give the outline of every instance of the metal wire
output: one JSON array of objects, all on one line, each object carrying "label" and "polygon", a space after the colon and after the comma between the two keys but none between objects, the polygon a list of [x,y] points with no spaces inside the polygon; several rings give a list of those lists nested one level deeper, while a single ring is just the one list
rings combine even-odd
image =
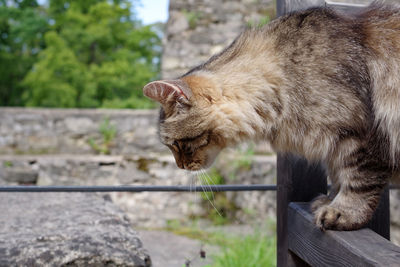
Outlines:
[{"label": "metal wire", "polygon": [[[266,185],[262,184],[246,185],[240,184],[242,185],[230,185],[184,186],[131,186],[127,185],[117,186],[33,186],[0,186],[0,192],[49,192],[138,192],[136,193],[143,192],[213,192],[236,191],[277,191],[277,185]],[[389,189],[400,189],[400,186],[396,185],[390,185]]]},{"label": "metal wire", "polygon": [[241,191],[275,191],[278,187],[275,185],[267,185],[258,184],[254,185],[227,185],[193,186],[126,186],[128,185],[120,186],[0,186],[0,192],[204,192]]}]

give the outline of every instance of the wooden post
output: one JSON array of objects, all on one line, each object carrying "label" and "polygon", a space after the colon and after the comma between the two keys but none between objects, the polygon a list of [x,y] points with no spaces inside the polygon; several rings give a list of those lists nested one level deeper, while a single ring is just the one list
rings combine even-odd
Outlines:
[{"label": "wooden post", "polygon": [[278,155],[277,170],[277,181],[278,185],[277,198],[277,243],[278,251],[277,260],[278,266],[304,266],[304,263],[300,259],[289,252],[288,247],[288,229],[290,222],[287,221],[289,202],[308,202],[320,194],[327,194],[327,185],[325,172],[323,168],[317,164],[309,165],[306,160],[300,158],[289,154],[286,155]]}]

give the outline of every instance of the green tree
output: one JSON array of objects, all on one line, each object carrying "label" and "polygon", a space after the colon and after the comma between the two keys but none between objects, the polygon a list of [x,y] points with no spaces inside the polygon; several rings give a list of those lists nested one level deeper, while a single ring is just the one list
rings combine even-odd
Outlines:
[{"label": "green tree", "polygon": [[142,26],[133,16],[130,1],[123,0],[110,2],[102,0],[80,1],[68,1],[58,0],[51,2],[50,8],[58,13],[53,14],[56,19],[55,27],[61,36],[76,55],[79,61],[87,66],[85,71],[89,72],[95,83],[95,93],[94,97],[99,106],[108,107],[140,108],[148,107],[153,104],[142,96],[141,89],[144,84],[158,74],[159,68],[156,61],[160,53],[160,38],[150,26]]},{"label": "green tree", "polygon": [[97,103],[94,98],[95,90],[90,72],[86,71],[85,65],[78,61],[72,50],[68,48],[64,40],[54,31],[50,31],[45,35],[46,48],[40,54],[38,61],[24,79],[23,85],[29,88],[25,93],[23,97],[28,106],[65,107],[96,107]]},{"label": "green tree", "polygon": [[38,53],[44,46],[43,35],[48,29],[48,24],[46,15],[43,9],[39,6],[35,0],[1,0],[0,3],[0,105],[23,105],[21,97],[24,88],[20,82],[32,66],[37,59]]},{"label": "green tree", "polygon": [[0,105],[18,105],[58,107],[109,107],[142,108],[154,105],[142,96],[141,87],[149,81],[156,78],[159,72],[160,38],[154,26],[143,26],[136,18],[129,0],[50,0],[47,6],[39,6],[35,0],[0,0]]}]

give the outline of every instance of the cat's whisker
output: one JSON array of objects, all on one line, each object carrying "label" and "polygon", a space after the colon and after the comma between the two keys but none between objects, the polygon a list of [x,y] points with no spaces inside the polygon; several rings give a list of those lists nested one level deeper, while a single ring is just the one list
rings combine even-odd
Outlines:
[{"label": "cat's whisker", "polygon": [[193,176],[189,174],[190,178],[190,192],[193,192]]},{"label": "cat's whisker", "polygon": [[[197,204],[197,190],[196,186],[197,180],[195,176],[196,175],[198,176],[199,174],[200,173],[196,171],[194,172],[186,171],[185,169],[185,172],[189,175],[190,179],[190,185],[189,183],[190,191],[191,193],[195,193],[191,195],[193,195],[194,199],[193,203]],[[195,175],[193,175],[194,173]]]},{"label": "cat's whisker", "polygon": [[215,200],[214,196],[214,192],[212,190],[211,185],[208,179],[210,179],[213,184],[214,184],[213,180],[212,179],[205,170],[204,171],[203,169],[204,179],[210,190],[213,202]]},{"label": "cat's whisker", "polygon": [[[202,189],[203,189],[204,194],[209,202],[220,217],[223,217],[216,207],[213,202],[214,198],[213,192],[210,185],[207,181],[204,176],[200,175],[199,174],[200,181],[205,181],[206,185],[207,183],[211,191],[213,198],[213,200],[210,199],[207,193],[208,193],[205,189],[205,188],[202,183],[200,184]],[[206,171],[202,169],[201,172],[201,174],[207,174],[204,172]]]},{"label": "cat's whisker", "polygon": [[[191,180],[193,184],[194,190],[194,203],[197,203],[197,181],[196,176],[198,177],[200,173],[199,171],[195,171],[194,174],[196,175],[191,175]],[[193,192],[193,188],[191,191]]]},{"label": "cat's whisker", "polygon": [[195,203],[197,203],[197,191],[196,193],[197,187],[196,189],[197,182],[197,178],[196,180],[194,176],[192,176],[193,182],[194,180],[195,194],[194,192],[195,196]]}]

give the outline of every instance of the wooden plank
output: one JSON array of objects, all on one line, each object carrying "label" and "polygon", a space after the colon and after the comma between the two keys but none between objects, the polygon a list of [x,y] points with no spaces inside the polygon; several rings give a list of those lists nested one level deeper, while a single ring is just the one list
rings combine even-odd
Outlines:
[{"label": "wooden plank", "polygon": [[280,16],[287,13],[298,10],[304,10],[304,9],[316,6],[328,6],[334,8],[339,11],[346,12],[351,12],[359,10],[367,5],[363,4],[343,3],[331,1],[317,0],[283,0],[281,1],[277,0],[277,15]]},{"label": "wooden plank", "polygon": [[323,0],[305,0],[307,1],[301,0],[290,0],[292,1],[288,1],[288,3],[286,11],[289,12],[300,10],[303,10],[312,7],[320,6],[324,6],[325,5],[325,1]]},{"label": "wooden plank", "polygon": [[349,266],[354,267],[375,266],[396,267],[400,266],[400,248],[374,232],[367,228],[355,231],[329,231],[323,232],[314,225],[312,215],[308,210],[308,203],[291,203],[289,207],[288,219],[292,223],[288,233],[289,249],[292,251],[312,266]]},{"label": "wooden plank", "polygon": [[278,187],[277,194],[277,243],[278,253],[277,257],[278,266],[304,266],[301,262],[288,252],[288,206],[291,201],[301,201],[303,202],[312,200],[315,197],[322,193],[325,194],[327,191],[327,185],[325,173],[323,168],[316,164],[309,165],[306,160],[293,155],[287,154],[285,155],[279,154],[277,161],[277,183]]},{"label": "wooden plank", "polygon": [[324,1],[326,2],[326,6],[334,8],[334,9],[339,11],[349,13],[347,12],[352,12],[357,11],[369,5],[362,4],[344,3],[337,2],[331,1]]},{"label": "wooden plank", "polygon": [[277,0],[277,16],[280,16],[293,11],[300,10],[316,6],[324,6],[326,1],[322,0]]}]

